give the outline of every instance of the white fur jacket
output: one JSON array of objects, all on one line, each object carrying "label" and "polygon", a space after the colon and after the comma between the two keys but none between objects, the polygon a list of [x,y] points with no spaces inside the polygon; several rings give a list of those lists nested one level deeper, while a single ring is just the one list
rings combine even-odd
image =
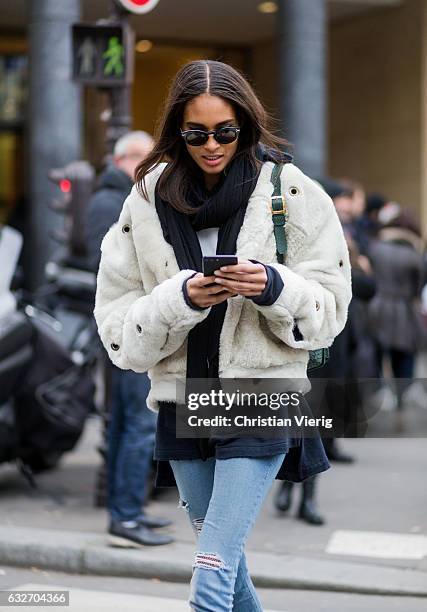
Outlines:
[{"label": "white fur jacket", "polygon": [[[274,305],[260,306],[242,295],[230,298],[220,338],[219,371],[222,378],[306,378],[308,350],[330,346],[345,325],[351,294],[351,273],[348,252],[342,229],[331,200],[321,188],[292,164],[286,164],[282,172],[282,194],[286,197],[289,213],[287,228],[288,253],[285,266],[277,263],[270,202],[273,187],[270,181],[272,162],[265,162],[263,166],[255,189],[249,201],[244,221],[237,240],[237,254],[240,258],[253,259],[272,265],[279,271],[285,286]],[[193,274],[193,270],[179,270],[172,247],[165,241],[155,207],[154,187],[165,165],[156,169],[146,177],[149,199],[142,198],[134,187],[124,204],[118,223],[112,226],[102,242],[94,313],[101,339],[113,363],[120,368],[143,372],[148,371],[152,383],[147,405],[155,411],[159,400],[176,401],[176,379],[185,379],[187,340],[188,332],[209,314],[210,309],[199,311],[188,306],[183,297],[182,286],[184,280]],[[303,339],[295,340],[293,330],[297,324]]]}]

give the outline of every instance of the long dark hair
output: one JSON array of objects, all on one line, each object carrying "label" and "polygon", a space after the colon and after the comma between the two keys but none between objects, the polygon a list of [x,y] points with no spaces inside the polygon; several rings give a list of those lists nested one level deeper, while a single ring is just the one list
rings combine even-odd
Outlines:
[{"label": "long dark hair", "polygon": [[171,86],[162,117],[158,126],[155,147],[137,168],[135,178],[138,190],[147,200],[148,198],[145,182],[145,176],[162,162],[169,162],[159,179],[158,186],[160,196],[178,211],[187,213],[195,211],[186,204],[186,198],[194,172],[194,163],[187,151],[185,144],[180,134],[185,105],[196,96],[206,93],[220,97],[232,105],[236,112],[241,129],[236,156],[247,155],[255,167],[260,164],[255,155],[256,147],[259,143],[280,154],[280,147],[288,144],[286,140],[275,135],[268,130],[269,116],[249,83],[235,68],[221,62],[208,60],[197,60],[186,64],[178,72]]}]

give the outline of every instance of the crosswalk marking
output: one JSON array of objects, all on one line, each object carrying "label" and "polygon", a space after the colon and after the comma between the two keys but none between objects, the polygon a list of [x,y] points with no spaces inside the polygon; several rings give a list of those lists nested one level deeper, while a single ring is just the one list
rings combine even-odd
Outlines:
[{"label": "crosswalk marking", "polygon": [[337,530],[331,536],[326,548],[326,553],[335,554],[361,556],[377,558],[398,559],[421,559],[427,555],[427,536],[421,535],[371,531],[341,530]]}]

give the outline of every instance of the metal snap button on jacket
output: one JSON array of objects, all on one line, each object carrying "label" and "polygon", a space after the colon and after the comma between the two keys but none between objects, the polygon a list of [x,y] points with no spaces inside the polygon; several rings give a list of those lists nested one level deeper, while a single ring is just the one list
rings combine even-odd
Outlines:
[{"label": "metal snap button on jacket", "polygon": [[119,345],[115,343],[111,343],[111,345],[110,345],[112,350],[117,351],[118,351],[120,347],[119,346]]},{"label": "metal snap button on jacket", "polygon": [[130,225],[127,224],[122,227],[122,231],[123,233],[127,233],[130,232]]}]

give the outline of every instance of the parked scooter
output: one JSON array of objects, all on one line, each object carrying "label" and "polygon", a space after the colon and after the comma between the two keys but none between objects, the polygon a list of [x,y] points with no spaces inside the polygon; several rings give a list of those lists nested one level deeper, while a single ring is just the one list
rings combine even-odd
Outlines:
[{"label": "parked scooter", "polygon": [[64,453],[73,449],[82,434],[87,416],[94,408],[94,370],[100,349],[95,323],[91,314],[95,280],[84,271],[71,268],[67,262],[50,264],[49,280],[36,294],[28,295],[21,291],[14,292],[10,289],[22,244],[22,237],[13,229],[5,227],[0,229],[0,258],[2,265],[0,288],[0,462],[15,461],[29,481],[34,484],[33,474],[54,467]]},{"label": "parked scooter", "polygon": [[16,450],[19,445],[19,438],[16,426],[14,407],[11,400],[32,360],[34,352],[31,341],[32,335],[32,326],[24,314],[18,311],[15,297],[10,290],[12,280],[22,246],[22,238],[20,234],[10,228],[6,227],[0,230],[0,259],[2,263],[2,273],[0,277],[0,462],[8,461],[16,458],[17,454]]}]

